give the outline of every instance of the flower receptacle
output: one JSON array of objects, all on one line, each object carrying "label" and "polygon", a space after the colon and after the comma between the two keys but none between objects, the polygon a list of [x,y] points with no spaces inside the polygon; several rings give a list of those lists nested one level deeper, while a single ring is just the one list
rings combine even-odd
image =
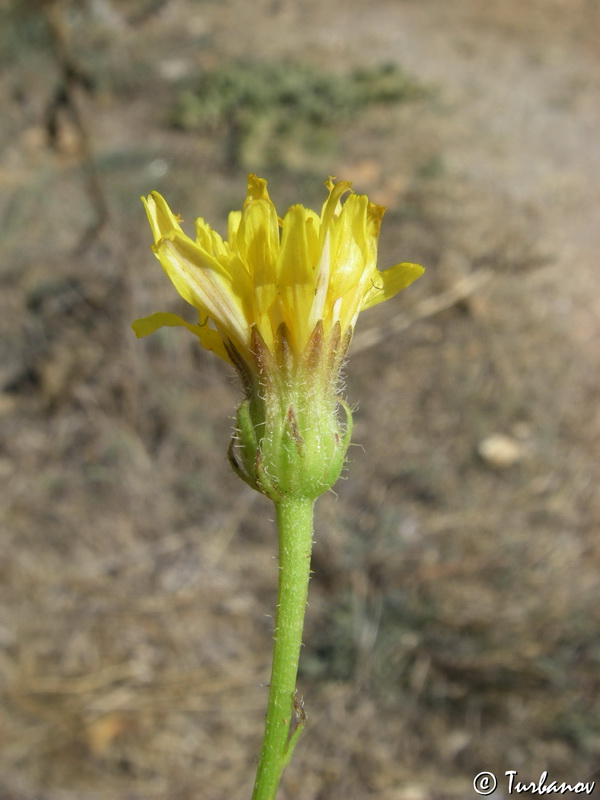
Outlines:
[{"label": "flower receptacle", "polygon": [[[309,346],[299,362],[288,347],[285,327],[280,328],[274,355],[267,349],[258,335],[254,337],[253,346],[257,368],[251,371],[240,370],[246,391],[246,398],[237,410],[237,427],[229,451],[230,461],[236,473],[255,489],[277,502],[287,498],[315,499],[333,486],[339,477],[343,467],[352,431],[352,414],[336,391],[343,356],[348,343],[340,344],[339,330],[325,340],[321,323],[315,329]],[[247,379],[253,372],[254,380]]]},{"label": "flower receptacle", "polygon": [[[323,398],[319,404],[297,391],[280,397],[244,399],[237,412],[237,429],[228,454],[234,470],[251,486],[277,503],[285,499],[315,499],[332,487],[339,477],[343,468],[352,432],[352,415],[346,403],[339,398]],[[345,420],[340,420],[339,407],[345,412]]]}]

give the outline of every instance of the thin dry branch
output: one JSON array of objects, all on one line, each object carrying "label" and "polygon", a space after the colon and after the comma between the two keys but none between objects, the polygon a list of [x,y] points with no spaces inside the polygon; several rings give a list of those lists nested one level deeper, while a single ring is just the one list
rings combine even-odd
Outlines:
[{"label": "thin dry branch", "polygon": [[62,110],[69,116],[79,137],[82,157],[82,167],[84,171],[89,199],[96,218],[82,238],[78,247],[78,252],[83,253],[94,239],[102,232],[110,217],[108,200],[95,164],[91,133],[79,95],[81,91],[87,94],[92,93],[94,86],[93,80],[78,62],[72,51],[68,27],[65,21],[65,10],[64,3],[53,0],[45,0],[41,5],[52,39],[53,51],[60,77],[60,81],[53,98],[47,110],[46,126],[51,140],[55,138],[59,122],[59,115]]}]

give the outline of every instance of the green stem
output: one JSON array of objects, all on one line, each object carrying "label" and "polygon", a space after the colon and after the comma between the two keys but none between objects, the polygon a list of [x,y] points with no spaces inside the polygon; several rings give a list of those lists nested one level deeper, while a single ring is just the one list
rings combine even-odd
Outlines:
[{"label": "green stem", "polygon": [[274,800],[283,770],[291,758],[292,752],[304,724],[303,711],[299,713],[296,728],[292,731],[295,701],[296,683],[309,580],[313,529],[313,499],[285,500],[276,503],[279,538],[279,566],[278,599],[275,623],[275,638],[269,698],[264,735],[252,800]]}]

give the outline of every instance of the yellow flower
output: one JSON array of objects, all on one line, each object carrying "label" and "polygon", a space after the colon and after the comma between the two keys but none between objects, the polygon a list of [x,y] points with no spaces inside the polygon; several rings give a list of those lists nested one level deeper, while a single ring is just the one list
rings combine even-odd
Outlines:
[{"label": "yellow flower", "polygon": [[[352,431],[352,413],[339,394],[339,374],[359,312],[391,297],[421,275],[423,268],[406,262],[380,273],[376,265],[378,234],[385,209],[352,192],[342,205],[342,196],[351,191],[351,183],[327,181],[328,195],[320,215],[300,205],[292,206],[281,221],[267,192],[266,181],[252,174],[248,178],[248,194],[242,210],[229,214],[227,242],[202,219],[197,219],[195,241],[182,232],[179,219],[156,191],[143,200],[154,236],[154,253],[181,296],[198,310],[198,323],[192,324],[171,313],[157,313],[132,324],[138,337],[148,335],[163,326],[184,326],[198,337],[201,344],[235,366],[244,384],[245,398],[237,409],[237,426],[229,450],[230,465],[246,482],[278,503],[287,498],[316,498],[334,484],[342,470]],[[339,417],[339,408],[344,410],[344,422]]]},{"label": "yellow flower", "polygon": [[351,193],[342,205],[341,198],[352,189],[350,182],[326,182],[329,193],[320,215],[298,204],[291,207],[281,221],[268,195],[266,181],[252,174],[248,177],[248,193],[242,210],[230,212],[226,242],[201,218],[196,221],[196,240],[187,236],[162,196],[156,192],[143,200],[154,237],[153,251],[181,296],[199,311],[197,324],[189,323],[172,313],[157,313],[132,324],[137,337],[146,336],[162,326],[184,326],[198,337],[202,345],[245,371],[256,372],[256,340],[265,345],[263,349],[278,360],[284,338],[287,359],[298,365],[317,329],[325,342],[336,332],[347,348],[359,312],[392,297],[422,275],[423,267],[404,262],[382,272],[376,268],[377,242],[384,208],[370,202],[366,196]]}]

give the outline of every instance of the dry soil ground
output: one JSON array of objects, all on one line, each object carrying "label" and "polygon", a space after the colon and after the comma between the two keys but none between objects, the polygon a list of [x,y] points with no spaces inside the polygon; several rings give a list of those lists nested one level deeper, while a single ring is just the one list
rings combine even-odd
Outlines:
[{"label": "dry soil ground", "polygon": [[[483,769],[501,776],[497,797],[507,797],[506,769],[535,781],[545,769],[558,781],[600,780],[599,442],[598,377],[599,358],[600,4],[595,0],[331,0],[28,2],[2,5],[0,100],[1,327],[0,464],[3,504],[0,573],[0,799],[8,800],[231,800],[249,798],[265,707],[276,577],[275,533],[268,504],[231,476],[225,454],[239,391],[225,367],[177,330],[136,343],[129,321],[159,308],[185,313],[148,250],[149,234],[137,197],[156,187],[189,223],[199,213],[219,227],[244,196],[247,169],[266,175],[278,205],[321,203],[323,178],[331,172],[388,206],[381,241],[381,267],[402,260],[421,261],[428,271],[413,289],[361,319],[348,366],[347,395],[357,405],[355,447],[345,482],[319,502],[314,568],[300,684],[310,722],[281,788],[281,800],[436,800],[473,797],[472,778]],[[348,100],[349,74],[390,64],[405,70],[413,90],[407,97],[329,119],[320,105],[312,127],[295,111],[281,123],[279,101],[257,111],[249,135],[236,107],[208,129],[181,123],[178,112],[207,74],[218,75],[240,61],[251,76],[259,63],[293,76],[300,63]]]}]

